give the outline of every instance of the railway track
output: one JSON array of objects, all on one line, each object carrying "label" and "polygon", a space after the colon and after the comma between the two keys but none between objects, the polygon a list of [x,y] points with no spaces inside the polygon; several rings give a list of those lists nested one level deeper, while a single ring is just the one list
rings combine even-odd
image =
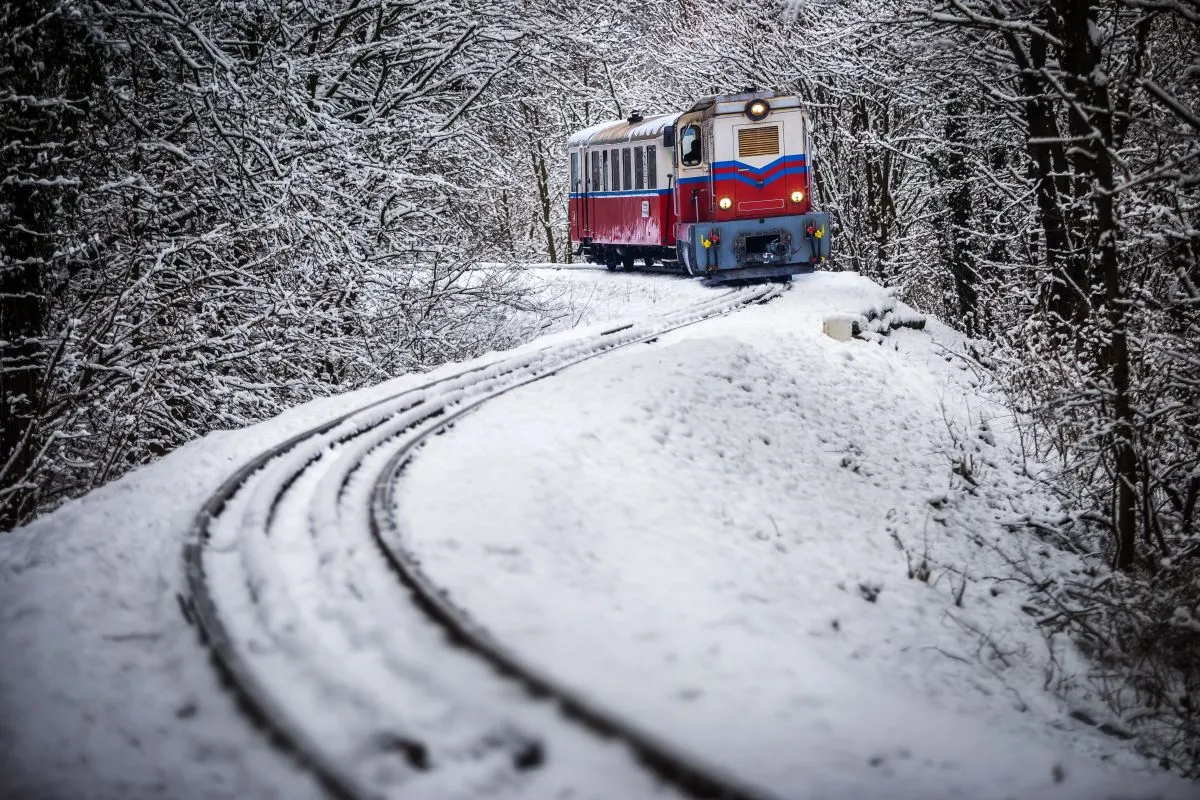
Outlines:
[{"label": "railway track", "polygon": [[400,392],[294,436],[243,465],[209,498],[195,519],[183,553],[189,596],[185,603],[217,665],[246,709],[337,798],[553,797],[569,790],[590,797],[662,796],[764,798],[766,794],[692,758],[607,711],[528,664],[481,629],[428,579],[406,546],[394,516],[396,480],[422,443],[489,399],[615,349],[656,339],[664,333],[779,296],[782,286],[758,286],[728,291],[647,322],[616,327],[591,338],[493,358]]}]

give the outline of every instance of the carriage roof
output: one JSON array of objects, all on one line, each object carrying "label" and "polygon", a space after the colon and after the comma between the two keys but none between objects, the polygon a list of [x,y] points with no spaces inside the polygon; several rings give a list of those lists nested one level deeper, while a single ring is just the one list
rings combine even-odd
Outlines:
[{"label": "carriage roof", "polygon": [[604,144],[617,144],[640,140],[655,138],[661,134],[663,130],[673,124],[680,115],[679,113],[655,115],[633,122],[628,120],[606,121],[576,132],[569,137],[566,147],[594,146]]}]

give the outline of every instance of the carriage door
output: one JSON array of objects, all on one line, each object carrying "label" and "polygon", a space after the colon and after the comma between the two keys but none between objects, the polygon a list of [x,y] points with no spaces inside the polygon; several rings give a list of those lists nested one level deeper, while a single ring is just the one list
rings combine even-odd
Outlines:
[{"label": "carriage door", "polygon": [[590,176],[588,165],[588,153],[586,148],[581,148],[579,152],[580,165],[580,171],[578,183],[579,201],[578,205],[580,215],[579,226],[581,239],[590,239],[591,235],[590,222],[590,194],[589,190]]},{"label": "carriage door", "polygon": [[596,234],[596,225],[595,208],[596,194],[601,191],[601,168],[600,163],[601,155],[599,150],[591,150],[588,154],[588,199],[587,204],[588,236],[594,239]]},{"label": "carriage door", "polygon": [[582,201],[580,194],[581,189],[580,174],[580,161],[581,157],[579,151],[571,151],[569,155],[570,175],[568,198],[570,238],[577,241],[583,238]]}]

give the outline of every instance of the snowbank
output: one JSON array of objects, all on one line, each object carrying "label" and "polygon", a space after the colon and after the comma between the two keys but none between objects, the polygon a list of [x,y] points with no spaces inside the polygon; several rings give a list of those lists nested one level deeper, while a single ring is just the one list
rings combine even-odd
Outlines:
[{"label": "snowbank", "polygon": [[[493,402],[425,449],[404,483],[398,510],[427,571],[500,638],[581,691],[692,751],[789,797],[1099,797],[1171,787],[1180,794],[1193,790],[1154,774],[1125,744],[1071,718],[1071,706],[1046,690],[1047,647],[1008,577],[1007,557],[1024,548],[1039,569],[1068,569],[1069,559],[1008,531],[1005,520],[1053,513],[1052,504],[1024,474],[1000,408],[948,354],[958,337],[933,320],[925,331],[897,330],[882,344],[826,338],[821,325],[828,314],[915,316],[872,282],[847,273],[798,277],[789,296],[765,308],[664,337],[655,347],[623,352]],[[965,458],[973,465],[970,485],[961,475]],[[1060,642],[1057,659],[1075,658]]]}]

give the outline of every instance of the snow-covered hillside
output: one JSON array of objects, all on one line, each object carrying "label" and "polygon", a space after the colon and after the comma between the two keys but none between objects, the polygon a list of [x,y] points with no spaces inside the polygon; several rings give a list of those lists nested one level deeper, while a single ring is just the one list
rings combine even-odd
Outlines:
[{"label": "snow-covered hillside", "polygon": [[[894,305],[884,289],[851,273],[798,276],[783,298],[599,357],[491,401],[424,448],[402,475],[396,509],[405,542],[451,599],[512,649],[593,701],[678,747],[780,797],[1187,797],[1195,788],[1156,773],[1127,743],[1075,718],[1104,719],[1081,677],[1085,666],[1065,641],[1047,641],[1026,612],[1012,562],[1048,577],[1075,568],[1072,559],[1006,524],[1056,513],[1014,446],[1007,412],[954,354],[962,340],[932,319],[924,330],[899,329],[878,340],[837,341],[821,333],[824,319]],[[309,404],[248,430],[216,433],[0,539],[0,795],[19,797],[314,797],[320,787],[238,711],[185,615],[181,549],[196,510],[229,473],[260,451],[318,423],[429,378],[408,375],[372,389]],[[531,269],[562,309],[528,351],[701,299],[715,291],[674,277]],[[641,783],[604,765],[572,776],[572,796],[625,797]],[[519,785],[491,788],[451,783],[450,796],[527,796]]]}]

